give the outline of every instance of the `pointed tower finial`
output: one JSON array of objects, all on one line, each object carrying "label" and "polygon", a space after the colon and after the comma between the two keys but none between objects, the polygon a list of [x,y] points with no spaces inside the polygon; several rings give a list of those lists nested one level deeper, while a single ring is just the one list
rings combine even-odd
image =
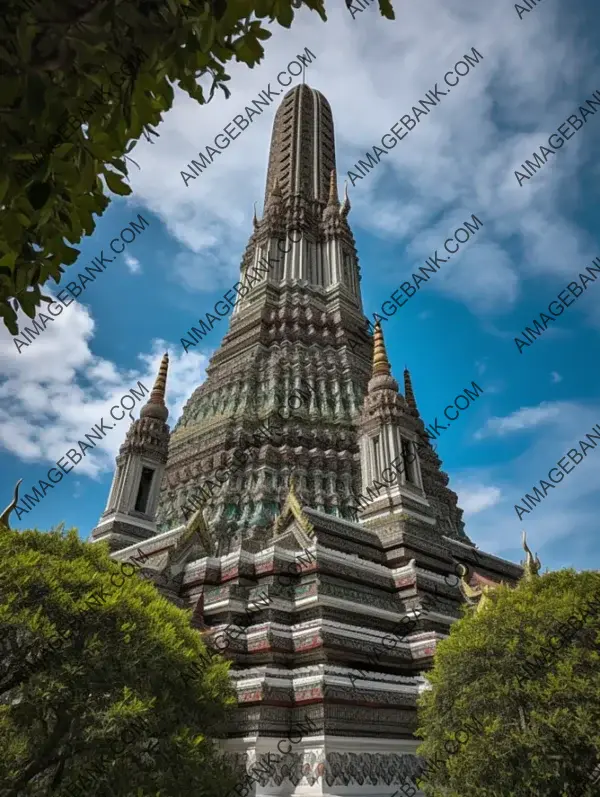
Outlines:
[{"label": "pointed tower finial", "polygon": [[378,319],[374,328],[374,337],[372,377],[383,375],[386,376],[391,376],[391,369],[386,350],[380,321]]},{"label": "pointed tower finial", "polygon": [[152,417],[160,420],[166,421],[168,417],[168,411],[165,402],[165,395],[169,361],[168,352],[164,353],[155,382],[148,401],[141,410],[140,414],[140,418]]},{"label": "pointed tower finial", "polygon": [[258,220],[257,216],[256,207],[257,203],[255,202],[254,201],[253,221],[253,227],[256,229],[258,225]]},{"label": "pointed tower finial", "polygon": [[418,412],[415,396],[414,395],[410,373],[407,367],[405,365],[404,374],[404,395],[406,402],[408,406]]}]

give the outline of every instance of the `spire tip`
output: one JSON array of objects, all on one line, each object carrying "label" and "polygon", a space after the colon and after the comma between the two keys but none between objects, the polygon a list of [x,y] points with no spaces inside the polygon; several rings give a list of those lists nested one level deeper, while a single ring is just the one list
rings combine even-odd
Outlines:
[{"label": "spire tip", "polygon": [[391,376],[391,369],[386,350],[380,318],[377,318],[374,328],[373,366],[372,371],[372,377],[383,375],[387,376]]},{"label": "spire tip", "polygon": [[155,418],[166,421],[168,417],[168,411],[165,402],[166,388],[169,360],[169,355],[167,350],[162,357],[157,376],[148,401],[140,411],[140,419],[148,417]]}]

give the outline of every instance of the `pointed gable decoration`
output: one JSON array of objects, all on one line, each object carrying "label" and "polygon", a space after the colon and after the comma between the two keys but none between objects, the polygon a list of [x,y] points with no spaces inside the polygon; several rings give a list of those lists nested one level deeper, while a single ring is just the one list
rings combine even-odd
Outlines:
[{"label": "pointed gable decoration", "polygon": [[174,548],[169,555],[173,560],[172,564],[180,560],[185,559],[189,550],[195,541],[200,546],[201,552],[207,556],[215,556],[215,551],[214,544],[205,521],[203,511],[203,507],[199,507],[192,516]]},{"label": "pointed gable decoration", "polygon": [[541,562],[536,551],[535,560],[533,555],[527,544],[526,537],[526,533],[523,529],[522,534],[522,543],[526,556],[525,562],[521,562],[524,570],[523,580],[528,581],[538,576],[541,568]]},{"label": "pointed gable decoration", "polygon": [[10,530],[9,517],[12,512],[17,506],[18,502],[18,498],[19,488],[23,480],[19,479],[14,489],[14,495],[13,499],[5,509],[0,517],[0,525],[2,525],[8,530]]},{"label": "pointed gable decoration", "polygon": [[475,607],[477,612],[480,612],[490,601],[491,594],[500,587],[504,585],[504,581],[499,583],[475,573],[476,586],[474,588],[466,578],[468,571],[464,565],[458,563],[458,571],[460,574],[460,588],[462,593],[470,606]]},{"label": "pointed gable decoration", "polygon": [[205,521],[202,507],[199,507],[190,520],[182,537],[182,542],[191,540],[195,536],[200,545],[202,550],[208,556],[215,556],[215,551],[214,544]]},{"label": "pointed gable decoration", "polygon": [[177,575],[184,567],[191,549],[194,543],[199,544],[201,553],[207,556],[215,556],[214,544],[205,522],[203,512],[203,508],[199,507],[189,521],[184,531],[180,536],[177,542],[169,552],[166,565],[162,572],[168,573],[172,576]]},{"label": "pointed gable decoration", "polygon": [[[459,585],[462,593],[469,604],[476,607],[478,612],[488,603],[493,592],[503,586],[507,586],[506,582],[502,581],[498,583],[474,571],[470,581],[466,578],[468,571],[464,565],[458,563],[458,571],[461,577]],[[523,569],[522,581],[528,581],[538,576],[541,568],[541,563],[537,554],[533,555],[527,544],[525,530],[522,534],[523,548],[526,554],[525,562],[520,563]],[[475,581],[475,586],[472,585],[471,581]]]},{"label": "pointed gable decoration", "polygon": [[290,515],[292,515],[300,527],[311,539],[315,534],[314,528],[302,510],[301,506],[296,495],[293,476],[290,482],[290,488],[280,515],[275,521],[273,531],[274,536],[281,534]]}]

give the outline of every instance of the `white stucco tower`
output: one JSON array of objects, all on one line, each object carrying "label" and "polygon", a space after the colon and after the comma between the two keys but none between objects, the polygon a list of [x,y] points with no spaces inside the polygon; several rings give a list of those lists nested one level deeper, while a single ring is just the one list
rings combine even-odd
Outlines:
[{"label": "white stucco tower", "polygon": [[165,404],[165,396],[168,366],[168,354],[164,353],[156,380],[148,401],[141,410],[139,419],[131,424],[116,461],[116,467],[106,508],[91,536],[91,541],[107,540],[112,551],[153,536],[157,533],[156,511],[167,458],[169,441],[168,410]]}]

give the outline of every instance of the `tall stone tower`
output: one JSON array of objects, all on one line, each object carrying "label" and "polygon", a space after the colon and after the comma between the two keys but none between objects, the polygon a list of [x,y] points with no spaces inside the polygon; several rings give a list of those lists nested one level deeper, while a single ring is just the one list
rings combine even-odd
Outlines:
[{"label": "tall stone tower", "polygon": [[460,615],[463,600],[502,581],[513,584],[523,572],[519,566],[478,551],[465,534],[461,511],[437,456],[426,439],[408,371],[404,373],[403,394],[393,376],[379,324],[371,337],[365,336],[358,259],[348,220],[350,202],[338,199],[332,114],[322,94],[301,84],[286,95],[275,115],[262,220],[257,219],[241,263],[240,284],[269,264],[250,290],[238,293],[227,334],[208,366],[206,381],[194,391],[170,437],[165,406],[166,359],[143,416],[132,425],[118,459],[113,491],[92,540],[109,539],[116,560],[143,559],[145,573],[171,602],[193,609],[192,624],[232,662],[230,674],[239,702],[223,749],[247,771],[236,793],[241,797],[383,797],[412,784],[418,773],[417,702],[438,643]]},{"label": "tall stone tower", "polygon": [[[207,517],[220,554],[237,548],[244,539],[263,539],[282,507],[293,475],[300,502],[332,515],[352,518],[353,494],[360,492],[361,476],[356,426],[370,373],[371,342],[363,333],[366,323],[361,300],[359,263],[353,235],[348,222],[349,200],[338,201],[333,120],[329,102],[317,91],[301,84],[287,93],[275,114],[267,175],[263,219],[254,218],[254,229],[242,259],[239,282],[265,262],[270,266],[248,293],[236,302],[228,331],[208,367],[206,381],[193,392],[172,434],[158,513],[159,529],[173,529],[188,519],[185,507],[206,503]],[[251,440],[258,427],[276,424],[282,429],[278,437],[252,447]],[[447,506],[442,508],[447,533],[462,534],[461,518]],[[290,395],[302,384],[308,385],[311,398],[290,413]],[[242,452],[250,452],[245,466],[231,474],[231,465]],[[282,414],[291,416],[281,424]]]}]

